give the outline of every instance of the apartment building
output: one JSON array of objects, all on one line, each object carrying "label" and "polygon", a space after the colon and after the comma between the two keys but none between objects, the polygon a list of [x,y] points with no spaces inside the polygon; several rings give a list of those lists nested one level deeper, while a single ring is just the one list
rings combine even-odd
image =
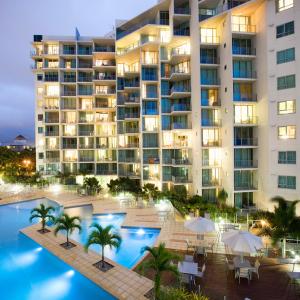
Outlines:
[{"label": "apartment building", "polygon": [[153,183],[161,189],[171,189],[177,186],[183,186],[192,194],[199,194],[209,201],[214,201],[219,190],[223,188],[229,193],[228,203],[241,208],[257,207],[268,208],[270,196],[280,195],[292,200],[300,197],[300,177],[297,173],[300,133],[300,120],[296,102],[300,92],[299,60],[300,2],[295,0],[201,0],[161,0],[153,7],[136,17],[125,22],[117,22],[114,37],[61,37],[34,36],[33,48],[34,72],[36,79],[36,124],[37,168],[46,175],[52,176],[59,171],[68,173],[97,175],[104,183],[117,176],[126,176],[139,180],[141,184]]}]

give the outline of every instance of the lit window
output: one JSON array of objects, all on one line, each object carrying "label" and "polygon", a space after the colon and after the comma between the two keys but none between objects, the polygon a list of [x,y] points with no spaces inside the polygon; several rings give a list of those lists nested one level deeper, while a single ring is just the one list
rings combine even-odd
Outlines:
[{"label": "lit window", "polygon": [[142,54],[142,60],[143,64],[157,64],[158,62],[158,52],[156,52],[144,51]]},{"label": "lit window", "polygon": [[47,54],[59,54],[59,46],[57,45],[50,45],[50,43],[47,47],[48,51],[47,49]]},{"label": "lit window", "polygon": [[57,85],[48,85],[46,90],[47,96],[59,96],[59,86]]},{"label": "lit window", "polygon": [[161,30],[160,33],[160,39],[162,43],[168,43],[170,40],[170,31],[168,30]]},{"label": "lit window", "polygon": [[276,10],[277,12],[281,12],[285,10],[293,7],[294,5],[294,0],[276,0]]},{"label": "lit window", "polygon": [[256,118],[254,114],[254,106],[250,105],[235,105],[234,107],[235,119],[235,123],[238,124],[255,124],[256,122]]},{"label": "lit window", "polygon": [[205,146],[219,146],[220,141],[219,138],[219,129],[203,129],[202,132],[202,145]]},{"label": "lit window", "polygon": [[157,131],[158,127],[158,119],[155,117],[145,117],[144,120],[144,127],[145,131]]},{"label": "lit window", "polygon": [[251,25],[251,18],[248,16],[232,16],[232,31],[235,32],[255,32],[255,26]]},{"label": "lit window", "polygon": [[64,128],[64,136],[75,136],[76,134],[76,126],[74,125],[65,125]]},{"label": "lit window", "polygon": [[214,28],[201,28],[200,31],[200,42],[203,43],[208,43],[210,44],[219,43],[219,37],[217,35],[217,30]]},{"label": "lit window", "polygon": [[288,125],[286,126],[279,126],[278,129],[278,138],[281,139],[295,139],[296,137],[296,126],[294,125]]},{"label": "lit window", "polygon": [[294,100],[290,100],[286,101],[282,101],[278,103],[278,114],[291,114],[296,112],[296,101]]},{"label": "lit window", "polygon": [[37,90],[37,94],[39,95],[43,95],[43,91],[44,91],[43,87],[38,87]]}]

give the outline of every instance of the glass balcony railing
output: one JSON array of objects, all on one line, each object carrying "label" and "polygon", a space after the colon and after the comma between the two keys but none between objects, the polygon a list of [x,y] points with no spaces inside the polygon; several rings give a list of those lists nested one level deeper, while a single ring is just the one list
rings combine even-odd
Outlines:
[{"label": "glass balcony railing", "polygon": [[138,113],[125,113],[125,118],[127,119],[131,119],[140,118],[140,114]]},{"label": "glass balcony railing", "polygon": [[192,182],[192,179],[188,176],[172,176],[172,181],[175,183],[188,183]]},{"label": "glass balcony railing", "polygon": [[221,144],[221,140],[208,140],[206,141],[202,141],[202,146],[205,147],[217,147],[221,146],[222,142]]},{"label": "glass balcony railing", "polygon": [[218,78],[210,78],[202,76],[201,77],[201,85],[211,85],[215,86],[216,85],[220,85],[220,79]]},{"label": "glass balcony railing", "polygon": [[94,135],[94,131],[80,130],[79,129],[78,135],[81,136],[93,136]]},{"label": "glass balcony railing", "polygon": [[247,190],[257,190],[258,188],[258,183],[256,182],[251,182],[247,181],[245,182],[239,182],[234,184],[234,188],[236,191]]},{"label": "glass balcony railing", "polygon": [[246,138],[246,137],[244,138],[235,138],[234,141],[234,146],[257,146],[258,144],[258,139],[256,138],[250,138],[252,137]]},{"label": "glass balcony railing", "polygon": [[234,160],[234,167],[237,168],[257,168],[258,166],[258,161],[256,160]]},{"label": "glass balcony railing", "polygon": [[220,106],[221,104],[221,103],[220,99],[215,99],[201,98],[201,106]]},{"label": "glass balcony railing", "polygon": [[233,23],[232,26],[232,30],[233,32],[246,33],[255,33],[256,31],[256,26],[254,25],[241,24],[237,24]]},{"label": "glass balcony railing", "polygon": [[119,174],[118,174],[119,176],[134,177],[140,177],[140,171],[135,171],[125,170],[119,169]]},{"label": "glass balcony railing", "polygon": [[208,118],[202,118],[201,121],[201,125],[204,126],[219,126],[221,125],[221,121],[220,119]]},{"label": "glass balcony railing", "polygon": [[247,94],[243,94],[236,92],[234,92],[233,95],[233,99],[234,101],[247,102],[257,102],[257,95]]},{"label": "glass balcony railing", "polygon": [[171,89],[171,94],[174,93],[189,93],[191,92],[191,88],[186,86],[173,86]]},{"label": "glass balcony railing", "polygon": [[234,47],[233,45],[232,50],[232,54],[235,55],[247,55],[252,56],[256,55],[256,50],[255,48],[247,47]]},{"label": "glass balcony railing", "polygon": [[174,7],[174,14],[183,15],[190,15],[190,8],[188,7]]},{"label": "glass balcony railing", "polygon": [[233,78],[251,79],[256,79],[256,72],[251,70],[245,70],[247,71],[241,70],[233,70]]},{"label": "glass balcony railing", "polygon": [[109,74],[111,73],[99,73],[94,75],[94,80],[114,80],[116,79],[116,75],[113,73]]},{"label": "glass balcony railing", "polygon": [[248,117],[239,118],[235,118],[234,123],[238,125],[252,125],[252,124],[254,125],[258,123],[258,118],[255,116],[246,116]]},{"label": "glass balcony railing", "polygon": [[119,159],[118,157],[119,162],[124,163],[138,163],[140,162],[140,158],[138,157],[129,157],[131,156],[125,157],[120,157],[119,155]]},{"label": "glass balcony railing", "polygon": [[190,34],[190,29],[188,28],[182,28],[184,29],[178,28],[174,28],[173,33],[176,36],[189,36]]},{"label": "glass balcony railing", "polygon": [[171,112],[180,112],[191,111],[191,107],[190,104],[182,103],[176,103],[178,104],[173,104],[171,107]]},{"label": "glass balcony railing", "polygon": [[172,158],[171,161],[172,164],[175,165],[191,165],[191,160],[187,158]]},{"label": "glass balcony railing", "polygon": [[176,122],[171,124],[171,128],[172,130],[181,129],[191,129],[191,124],[185,123]]},{"label": "glass balcony railing", "polygon": [[107,46],[95,45],[94,49],[92,50],[95,52],[115,52],[115,46]]},{"label": "glass balcony railing", "polygon": [[200,43],[203,44],[220,44],[220,37],[218,36],[200,36]]},{"label": "glass balcony railing", "polygon": [[221,184],[220,179],[215,178],[215,179],[208,178],[210,179],[203,178],[202,181],[202,186],[205,187],[211,187],[220,186]]},{"label": "glass balcony railing", "polygon": [[219,59],[217,57],[209,56],[200,56],[200,63],[203,64],[219,64]]}]

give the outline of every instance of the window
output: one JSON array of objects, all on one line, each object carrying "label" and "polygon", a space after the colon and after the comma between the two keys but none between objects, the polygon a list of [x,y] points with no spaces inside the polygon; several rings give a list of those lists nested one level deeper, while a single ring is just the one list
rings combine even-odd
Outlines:
[{"label": "window", "polygon": [[43,121],[43,114],[38,114],[38,121]]},{"label": "window", "polygon": [[39,159],[43,159],[44,157],[44,153],[42,152],[40,153],[38,153],[38,155]]},{"label": "window", "polygon": [[286,114],[291,114],[296,112],[296,101],[294,100],[290,100],[286,101],[282,101],[278,102],[278,113],[279,115]]},{"label": "window", "polygon": [[289,126],[279,126],[278,129],[278,138],[281,139],[295,139],[296,137],[296,126],[292,125],[287,125]]},{"label": "window", "polygon": [[294,21],[293,21],[277,26],[276,29],[276,38],[280,38],[285,36],[290,35],[294,33]]},{"label": "window", "polygon": [[277,64],[285,63],[296,60],[295,59],[295,48],[291,48],[287,49],[280,51],[277,52]]},{"label": "window", "polygon": [[256,27],[251,26],[251,18],[248,16],[232,16],[232,31],[235,32],[254,32],[255,28]]},{"label": "window", "polygon": [[295,82],[295,75],[289,75],[285,76],[279,77],[277,79],[277,89],[280,90],[292,88],[295,88],[296,83]]},{"label": "window", "polygon": [[38,133],[41,134],[43,133],[43,127],[38,127]]},{"label": "window", "polygon": [[296,189],[296,177],[294,176],[280,176],[282,175],[278,176],[278,188],[292,189]]},{"label": "window", "polygon": [[209,44],[219,43],[219,37],[217,35],[217,29],[213,28],[201,28],[200,31],[200,42],[203,43],[211,43]]},{"label": "window", "polygon": [[276,12],[281,12],[285,10],[293,7],[294,5],[294,0],[276,0]]},{"label": "window", "polygon": [[296,151],[279,151],[278,154],[278,164],[296,164]]},{"label": "window", "polygon": [[37,74],[37,81],[43,81],[43,74]]}]

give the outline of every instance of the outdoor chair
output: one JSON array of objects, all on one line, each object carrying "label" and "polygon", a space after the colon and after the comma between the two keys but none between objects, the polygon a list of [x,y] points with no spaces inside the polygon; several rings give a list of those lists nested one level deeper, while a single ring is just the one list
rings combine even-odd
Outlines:
[{"label": "outdoor chair", "polygon": [[184,260],[184,261],[189,262],[193,262],[194,261],[194,257],[191,255],[185,255]]},{"label": "outdoor chair", "polygon": [[[205,262],[200,270],[198,268],[198,272],[195,276],[195,278],[199,278],[202,279],[204,276],[204,272],[205,274],[206,267]],[[194,280],[194,284],[196,285],[195,279]]]},{"label": "outdoor chair", "polygon": [[259,270],[260,264],[258,260],[256,260],[253,268],[250,269],[251,274],[250,274],[252,278],[252,273],[255,273],[256,274],[258,279],[259,279]]},{"label": "outdoor chair", "polygon": [[235,271],[235,268],[233,263],[228,261],[228,260],[227,256],[225,259],[228,272],[229,271]]},{"label": "outdoor chair", "polygon": [[204,247],[200,246],[199,245],[196,249],[196,253],[199,255],[204,255],[202,256],[207,257],[207,253]]},{"label": "outdoor chair", "polygon": [[189,274],[181,273],[180,274],[180,285],[186,284],[190,284],[190,276]]},{"label": "outdoor chair", "polygon": [[239,280],[239,284],[240,284],[240,280],[241,278],[245,278],[248,279],[248,284],[250,283],[251,275],[250,277],[250,272],[249,268],[240,268],[237,275],[238,275]]},{"label": "outdoor chair", "polygon": [[194,247],[188,239],[186,239],[187,253],[189,250],[189,249],[194,251]]}]

